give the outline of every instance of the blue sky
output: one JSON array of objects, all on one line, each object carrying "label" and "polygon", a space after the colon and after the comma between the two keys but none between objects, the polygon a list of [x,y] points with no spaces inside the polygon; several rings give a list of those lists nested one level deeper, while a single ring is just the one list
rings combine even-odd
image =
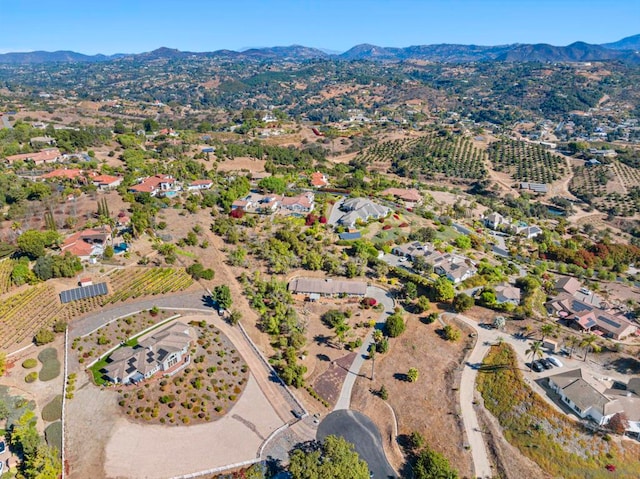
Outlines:
[{"label": "blue sky", "polygon": [[72,50],[89,54],[137,53],[165,46],[187,51],[210,51],[224,48],[237,50],[246,47],[300,44],[342,51],[360,43],[371,43],[383,46],[403,46],[438,43],[455,43],[489,45],[512,43],[546,43],[564,45],[580,40],[592,43],[605,43],[640,33],[640,0],[297,0],[0,0],[0,52],[43,50]]}]

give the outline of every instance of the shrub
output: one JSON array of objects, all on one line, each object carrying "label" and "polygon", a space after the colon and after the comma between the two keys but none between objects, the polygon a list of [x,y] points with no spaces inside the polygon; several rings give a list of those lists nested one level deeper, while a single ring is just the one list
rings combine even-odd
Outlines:
[{"label": "shrub", "polygon": [[38,373],[34,371],[35,372],[31,372],[25,376],[25,382],[28,383],[32,383],[36,381],[38,377]]},{"label": "shrub", "polygon": [[67,324],[65,321],[59,320],[54,323],[53,327],[53,331],[56,333],[63,333],[65,332],[67,328]]},{"label": "shrub", "polygon": [[419,376],[419,373],[417,369],[415,368],[410,368],[407,374],[407,378],[409,381],[410,382],[416,382]]},{"label": "shrub", "polygon": [[387,388],[383,385],[382,385],[379,391],[379,397],[384,400],[386,401],[388,398],[388,393]]},{"label": "shrub", "polygon": [[39,346],[53,342],[55,338],[53,331],[45,328],[41,328],[34,337],[34,341],[37,346]]},{"label": "shrub", "polygon": [[388,336],[394,338],[399,336],[405,331],[406,325],[404,320],[401,314],[398,312],[393,314],[388,317],[385,323],[385,328]]},{"label": "shrub", "polygon": [[29,358],[22,362],[22,367],[26,369],[30,369],[36,367],[37,365],[38,364],[36,359],[34,358]]},{"label": "shrub", "polygon": [[451,341],[456,341],[460,339],[461,335],[461,334],[460,330],[455,327],[450,325],[446,325],[443,329],[443,335],[446,340]]}]

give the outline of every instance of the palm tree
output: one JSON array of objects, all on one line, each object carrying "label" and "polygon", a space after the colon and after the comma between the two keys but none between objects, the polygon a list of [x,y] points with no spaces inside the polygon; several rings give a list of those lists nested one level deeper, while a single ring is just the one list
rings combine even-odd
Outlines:
[{"label": "palm tree", "polygon": [[573,357],[572,356],[575,350],[575,348],[579,343],[579,339],[575,336],[569,336],[565,341],[565,342],[569,347],[570,348],[569,353],[569,357]]},{"label": "palm tree", "polygon": [[589,351],[590,350],[594,350],[596,346],[595,343],[597,339],[597,336],[593,334],[588,334],[590,335],[585,336],[580,343],[580,346],[584,348],[585,350],[583,361],[586,361],[587,355]]},{"label": "palm tree", "polygon": [[542,336],[541,342],[544,342],[546,336],[550,335],[554,332],[555,328],[552,324],[546,323],[548,324],[543,324],[540,329]]},{"label": "palm tree", "polygon": [[535,341],[531,344],[530,348],[525,351],[525,355],[526,354],[531,356],[531,362],[529,367],[531,371],[531,364],[535,360],[536,356],[540,358],[542,358],[543,354],[543,349],[542,351],[543,346],[541,341]]}]

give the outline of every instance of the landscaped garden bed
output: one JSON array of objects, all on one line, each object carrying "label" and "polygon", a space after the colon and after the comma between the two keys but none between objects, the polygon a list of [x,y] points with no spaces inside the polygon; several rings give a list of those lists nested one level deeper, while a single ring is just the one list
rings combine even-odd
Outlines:
[{"label": "landscaped garden bed", "polygon": [[137,385],[119,388],[120,395],[119,404],[129,419],[148,424],[163,424],[186,425],[215,421],[227,412],[240,397],[248,380],[249,372],[248,367],[227,337],[211,324],[202,321],[189,323],[196,331],[198,338],[192,345],[190,351],[191,363],[173,376],[151,378]]},{"label": "landscaped garden bed", "polygon": [[[95,359],[100,357],[115,346],[121,343],[129,341],[133,336],[137,335],[146,329],[163,322],[176,314],[170,311],[161,310],[155,311],[147,310],[141,312],[132,314],[112,322],[106,325],[86,336],[74,339],[71,347],[78,352],[78,358],[81,363],[89,363]],[[133,341],[130,345],[131,346],[136,345]]]}]

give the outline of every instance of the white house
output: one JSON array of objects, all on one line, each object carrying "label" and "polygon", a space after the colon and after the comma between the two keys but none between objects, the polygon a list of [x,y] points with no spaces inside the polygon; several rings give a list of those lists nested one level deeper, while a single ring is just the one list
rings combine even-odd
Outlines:
[{"label": "white house", "polygon": [[510,284],[501,284],[494,288],[496,295],[496,302],[499,304],[511,303],[517,306],[520,304],[521,298],[521,293],[520,289]]},{"label": "white house", "polygon": [[338,219],[338,223],[351,229],[359,221],[365,222],[371,219],[377,219],[386,217],[391,212],[390,208],[380,205],[365,198],[352,198],[343,202],[341,209],[346,212],[343,216]]},{"label": "white house", "polygon": [[187,189],[191,191],[198,190],[204,190],[209,189],[213,186],[213,181],[208,179],[199,179],[201,180],[196,180],[191,182],[188,186]]},{"label": "white house", "polygon": [[461,283],[462,282],[476,274],[477,271],[475,267],[470,264],[470,260],[463,256],[451,253],[445,253],[427,259],[433,261],[434,272],[441,276],[444,276],[455,284]]},{"label": "white house", "polygon": [[485,225],[491,229],[496,230],[500,227],[504,225],[509,225],[509,221],[499,213],[493,212],[487,216],[484,220]]}]

